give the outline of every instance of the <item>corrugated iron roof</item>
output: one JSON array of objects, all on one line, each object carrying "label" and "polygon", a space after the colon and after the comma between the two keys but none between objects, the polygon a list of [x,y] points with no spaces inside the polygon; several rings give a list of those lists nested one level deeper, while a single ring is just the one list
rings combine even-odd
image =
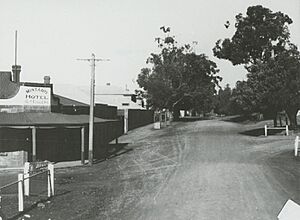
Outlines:
[{"label": "corrugated iron roof", "polygon": [[[23,112],[21,113],[0,113],[0,126],[60,126],[83,125],[87,125],[89,122],[89,115],[69,115],[57,113],[35,113]],[[111,120],[103,119],[95,117],[94,120],[95,123],[104,123],[110,121],[114,121],[116,120]]]}]

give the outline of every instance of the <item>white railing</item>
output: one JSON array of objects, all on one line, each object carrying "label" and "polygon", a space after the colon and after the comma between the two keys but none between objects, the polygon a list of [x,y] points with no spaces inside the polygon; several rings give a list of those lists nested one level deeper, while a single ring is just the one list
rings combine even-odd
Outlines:
[{"label": "white railing", "polygon": [[285,130],[286,135],[288,136],[289,134],[288,125],[287,125],[284,127],[269,127],[266,125],[264,126],[265,136],[269,135],[268,134],[268,130]]},{"label": "white railing", "polygon": [[47,194],[48,198],[54,196],[54,166],[52,163],[48,163],[46,167],[42,169],[38,170],[34,170],[30,164],[31,163],[25,163],[24,169],[24,173],[19,173],[18,176],[18,180],[5,185],[1,187],[0,188],[0,220],[4,217],[1,216],[3,206],[3,202],[2,195],[1,191],[10,187],[12,187],[16,185],[18,186],[18,211],[23,213],[24,209],[24,196],[30,196],[29,186],[30,184],[30,179],[34,177],[42,174],[47,173],[47,184],[48,192]]}]

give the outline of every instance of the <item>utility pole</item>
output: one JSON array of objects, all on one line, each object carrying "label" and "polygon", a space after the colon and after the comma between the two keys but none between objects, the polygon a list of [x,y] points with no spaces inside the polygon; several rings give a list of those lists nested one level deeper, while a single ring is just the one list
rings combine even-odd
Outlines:
[{"label": "utility pole", "polygon": [[91,66],[91,72],[90,91],[90,106],[89,125],[89,151],[88,155],[89,165],[92,165],[93,163],[93,138],[94,120],[94,109],[95,85],[95,62],[98,61],[109,61],[109,59],[96,59],[94,54],[92,52],[92,58],[86,59],[78,59],[76,60],[86,61],[90,62]]}]

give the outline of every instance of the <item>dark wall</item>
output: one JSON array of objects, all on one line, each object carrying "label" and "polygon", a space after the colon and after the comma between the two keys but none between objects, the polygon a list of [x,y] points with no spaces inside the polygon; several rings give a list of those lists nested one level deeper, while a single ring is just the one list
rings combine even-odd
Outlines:
[{"label": "dark wall", "polygon": [[[80,160],[81,154],[81,130],[78,128],[57,128],[53,129],[37,129],[37,160],[48,160],[54,162],[65,161]],[[4,152],[24,150],[28,152],[28,157],[31,162],[32,158],[32,150],[31,129],[22,129],[0,128],[0,152]],[[100,159],[106,157],[109,142],[119,137],[123,134],[123,127],[121,127],[121,121],[110,121],[94,125],[94,153],[95,157]],[[88,125],[85,129],[85,157],[87,160],[88,154]]]},{"label": "dark wall", "polygon": [[87,106],[68,106],[62,105],[60,111],[58,111],[58,113],[74,115],[78,115],[83,114],[88,115],[89,113],[89,107]]},{"label": "dark wall", "polygon": [[27,152],[31,150],[31,129],[22,129],[4,128],[0,128],[0,152],[10,152],[22,150],[27,151]]},{"label": "dark wall", "polygon": [[96,104],[94,111],[96,117],[102,118],[105,119],[116,119],[117,117],[117,107],[113,106],[111,106],[103,104]]},{"label": "dark wall", "polygon": [[153,123],[154,112],[151,110],[130,109],[129,109],[128,112],[128,130],[131,130],[135,128],[143,126],[148,124]]},{"label": "dark wall", "polygon": [[[106,105],[102,104],[96,104],[94,109],[94,113],[95,117],[97,117],[105,119],[116,119],[117,117],[117,107],[113,106]],[[61,113],[75,115],[85,114],[88,115],[90,110],[89,106],[75,106],[65,105],[61,105],[60,110],[56,112]]]}]

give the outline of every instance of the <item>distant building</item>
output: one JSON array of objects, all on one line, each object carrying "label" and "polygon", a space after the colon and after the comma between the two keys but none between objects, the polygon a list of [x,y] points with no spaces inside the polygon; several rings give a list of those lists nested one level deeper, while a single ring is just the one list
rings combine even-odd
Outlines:
[{"label": "distant building", "polygon": [[[115,106],[119,109],[145,109],[143,105],[141,100],[137,100],[135,93],[125,88],[124,89],[120,87],[112,85],[109,82],[105,85],[97,86],[95,88],[95,103],[100,103]],[[90,103],[90,90],[89,86],[77,86],[65,84],[56,84],[54,88],[54,93],[71,99],[77,100],[83,103],[88,104]]]}]

